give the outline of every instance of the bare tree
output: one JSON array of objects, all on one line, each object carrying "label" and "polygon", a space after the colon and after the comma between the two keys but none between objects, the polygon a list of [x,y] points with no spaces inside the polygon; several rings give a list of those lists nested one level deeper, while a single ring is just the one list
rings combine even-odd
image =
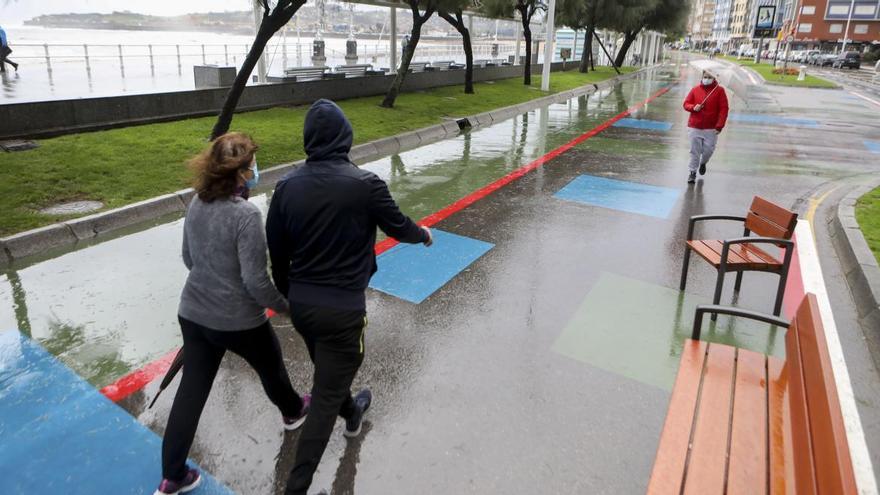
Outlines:
[{"label": "bare tree", "polygon": [[531,21],[534,15],[538,10],[542,10],[546,11],[547,8],[541,0],[483,0],[482,5],[482,11],[491,17],[502,18],[512,18],[515,12],[519,12],[523,30],[523,34],[526,47],[526,60],[524,64],[524,71],[523,82],[526,86],[531,84],[531,51],[532,33],[530,27]]},{"label": "bare tree", "polygon": [[250,77],[268,42],[277,31],[287,24],[296,12],[305,4],[307,0],[280,0],[270,2],[276,4],[273,9],[269,0],[258,0],[263,10],[263,16],[254,41],[239,71],[233,84],[228,93],[224,104],[212,131],[211,140],[215,139],[229,130],[236,107]]},{"label": "bare tree", "polygon": [[[422,25],[435,13],[438,7],[438,0],[405,0],[411,10],[412,14],[413,24],[409,41],[405,47],[399,68],[393,81],[381,105],[386,108],[392,108],[404,82],[417,45],[420,38]],[[420,9],[424,9],[424,13],[420,13]]]},{"label": "bare tree", "polygon": [[445,20],[457,30],[462,36],[463,49],[465,53],[466,64],[465,69],[465,86],[464,93],[469,94],[474,94],[473,83],[473,52],[471,39],[471,35],[464,22],[463,15],[463,9],[468,6],[474,6],[470,0],[450,0],[440,4],[438,11],[438,15]]}]

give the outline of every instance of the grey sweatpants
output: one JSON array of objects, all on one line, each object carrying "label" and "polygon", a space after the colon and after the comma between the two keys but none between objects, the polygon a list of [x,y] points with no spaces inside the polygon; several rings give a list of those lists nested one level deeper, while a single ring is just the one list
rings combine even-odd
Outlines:
[{"label": "grey sweatpants", "polygon": [[690,142],[690,153],[689,170],[694,172],[698,170],[700,164],[708,162],[715,150],[718,135],[714,129],[702,129],[688,128],[688,135]]}]

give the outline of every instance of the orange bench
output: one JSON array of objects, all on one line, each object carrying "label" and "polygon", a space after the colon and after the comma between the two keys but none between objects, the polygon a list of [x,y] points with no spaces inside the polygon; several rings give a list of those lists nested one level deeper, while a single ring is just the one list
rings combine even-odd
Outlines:
[{"label": "orange bench", "polygon": [[[685,341],[680,364],[647,493],[652,495],[681,494],[748,494],[847,495],[856,493],[855,480],[824,332],[815,296],[808,293],[790,324],[777,317],[720,306],[698,306],[692,338]],[[786,360],[724,345],[699,341],[702,319],[705,312],[745,317],[786,328]]]},{"label": "orange bench", "polygon": [[[719,304],[725,276],[727,272],[737,272],[734,290],[739,293],[744,271],[761,271],[778,273],[780,277],[773,314],[777,317],[780,313],[793,250],[793,243],[790,239],[794,233],[797,218],[797,214],[764,199],[756,196],[746,217],[727,215],[698,215],[690,218],[680,284],[680,290],[685,290],[691,250],[696,253],[717,269],[717,278],[713,304]],[[696,223],[709,220],[728,220],[744,222],[744,233],[742,237],[726,240],[693,240],[693,234]],[[779,246],[785,248],[784,258],[780,260],[774,255],[762,249],[759,245]],[[750,233],[755,233],[759,237],[751,237]],[[716,319],[718,315],[712,314],[712,320]]]}]

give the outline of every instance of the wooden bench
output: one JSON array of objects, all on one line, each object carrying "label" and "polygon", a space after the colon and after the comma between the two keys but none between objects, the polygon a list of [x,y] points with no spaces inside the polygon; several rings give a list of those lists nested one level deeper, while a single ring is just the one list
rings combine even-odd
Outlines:
[{"label": "wooden bench", "polygon": [[411,62],[409,66],[409,72],[414,73],[425,72],[428,66],[428,62]]},{"label": "wooden bench", "polygon": [[347,77],[362,77],[366,75],[368,71],[372,70],[372,64],[356,64],[354,65],[343,65],[335,67],[335,72],[343,74]]},{"label": "wooden bench", "polygon": [[[780,276],[773,313],[777,317],[780,313],[794,245],[791,240],[797,221],[797,214],[757,196],[753,200],[748,214],[744,217],[728,215],[698,215],[690,218],[680,284],[680,290],[685,290],[691,250],[695,252],[718,270],[713,304],[719,304],[725,276],[728,272],[737,272],[734,291],[738,293],[741,287],[743,271],[760,271],[776,273]],[[696,223],[709,220],[722,220],[744,222],[744,232],[742,237],[725,240],[693,240],[693,233]],[[760,245],[784,247],[784,255],[782,260],[758,246]],[[717,315],[713,315],[711,319],[716,320]],[[751,237],[752,232],[759,237]]]},{"label": "wooden bench", "polygon": [[285,79],[292,79],[297,82],[320,80],[323,79],[327,69],[326,67],[296,67],[287,69],[284,71]]},{"label": "wooden bench", "polygon": [[431,67],[436,70],[443,71],[454,70],[463,68],[463,66],[457,64],[453,61],[437,61],[435,62],[431,62]]},{"label": "wooden bench", "polygon": [[[776,317],[719,306],[699,306],[696,313],[693,338],[686,341],[647,491],[648,495],[713,494],[747,494],[848,495],[857,493],[851,458],[825,336],[815,295],[807,294],[790,324]],[[786,360],[724,345],[699,341],[702,318],[705,312],[726,314],[756,320],[786,328]]]}]

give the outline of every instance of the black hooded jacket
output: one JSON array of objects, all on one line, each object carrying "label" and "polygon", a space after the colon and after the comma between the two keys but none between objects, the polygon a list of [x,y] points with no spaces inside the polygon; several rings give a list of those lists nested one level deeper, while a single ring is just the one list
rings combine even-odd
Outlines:
[{"label": "black hooded jacket", "polygon": [[306,115],[304,130],[304,146],[308,157],[304,165],[293,170],[276,185],[269,209],[266,228],[273,278],[278,289],[294,302],[341,309],[358,310],[365,308],[365,290],[376,267],[374,247],[377,226],[391,237],[408,244],[427,241],[427,234],[399,210],[384,181],[371,172],[357,168],[348,157],[353,139],[352,127],[340,108],[331,101],[322,99],[314,103]]}]

